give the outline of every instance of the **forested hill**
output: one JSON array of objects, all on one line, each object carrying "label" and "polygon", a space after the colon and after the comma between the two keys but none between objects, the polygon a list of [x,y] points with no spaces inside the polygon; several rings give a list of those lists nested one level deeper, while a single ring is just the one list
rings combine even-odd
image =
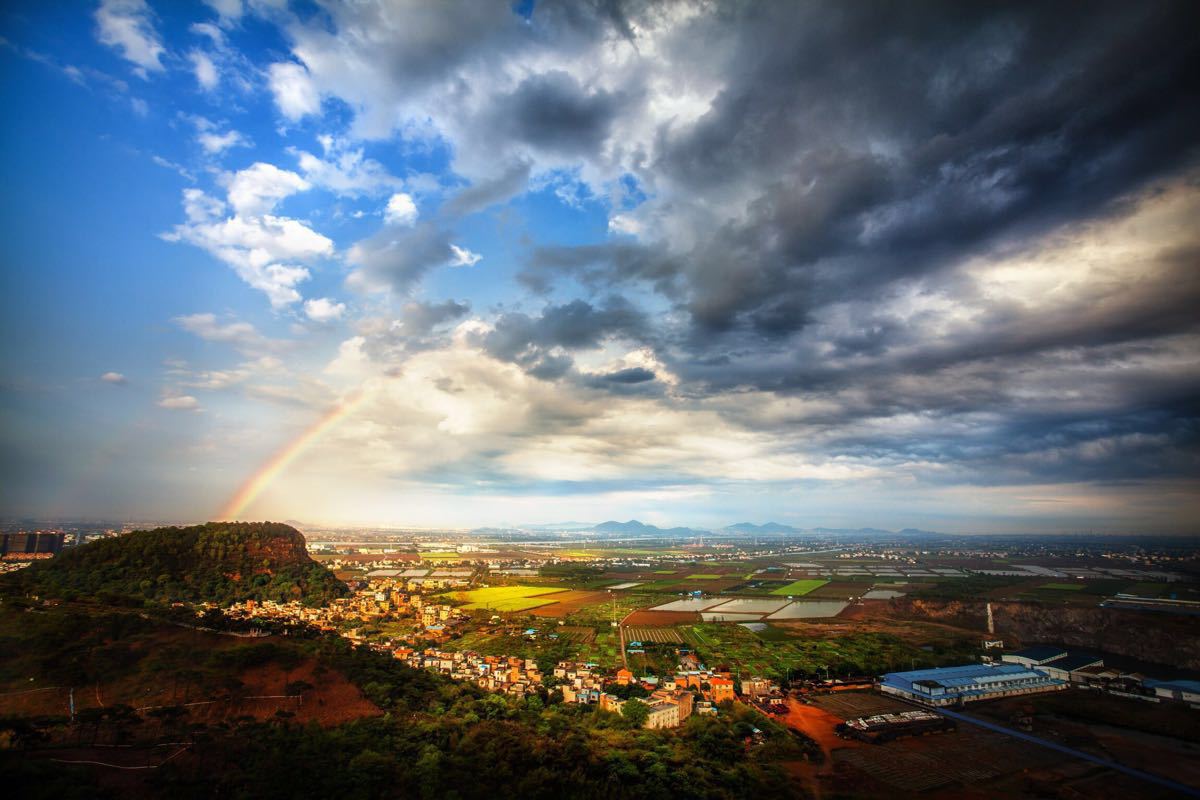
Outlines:
[{"label": "forested hill", "polygon": [[209,523],[203,525],[138,531],[65,550],[56,557],[3,577],[1,585],[7,590],[68,599],[90,597],[105,600],[129,597],[163,602],[180,601],[208,601],[225,604],[247,599],[298,600],[314,606],[348,593],[348,587],[308,556],[303,535],[291,526],[279,523]]}]

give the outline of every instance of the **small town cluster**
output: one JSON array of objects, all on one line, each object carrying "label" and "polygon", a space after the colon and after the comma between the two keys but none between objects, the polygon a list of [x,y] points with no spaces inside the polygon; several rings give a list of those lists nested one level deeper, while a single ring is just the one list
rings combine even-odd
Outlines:
[{"label": "small town cluster", "polygon": [[[693,714],[716,714],[720,703],[740,697],[769,711],[783,708],[784,696],[778,684],[758,676],[736,682],[732,672],[711,670],[686,648],[681,648],[675,674],[637,676],[624,666],[613,673],[592,662],[560,661],[549,675],[542,673],[534,659],[428,647],[395,646],[396,642],[367,641],[351,623],[366,623],[383,619],[410,620],[412,625],[390,637],[400,641],[442,642],[451,638],[455,629],[471,618],[461,610],[420,592],[449,588],[442,580],[410,587],[403,576],[378,576],[351,597],[337,599],[323,607],[306,607],[297,602],[245,601],[222,609],[225,615],[233,619],[282,622],[286,625],[305,625],[344,636],[356,645],[391,654],[413,668],[435,672],[454,679],[472,682],[486,691],[521,696],[537,693],[541,689],[561,691],[562,702],[593,706],[622,714],[629,699],[637,699],[649,708],[643,726],[652,729],[677,727]],[[455,574],[452,586],[460,583],[463,577]]]}]

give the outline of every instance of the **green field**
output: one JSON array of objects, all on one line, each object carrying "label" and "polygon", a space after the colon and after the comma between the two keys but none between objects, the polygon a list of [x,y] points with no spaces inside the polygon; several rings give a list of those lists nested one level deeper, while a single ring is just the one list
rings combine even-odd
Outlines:
[{"label": "green field", "polygon": [[721,574],[705,573],[698,573],[696,574],[687,575],[687,580],[714,580],[722,578]]},{"label": "green field", "polygon": [[1078,591],[1084,588],[1083,584],[1048,583],[1047,583],[1036,587],[1040,590],[1067,591]]},{"label": "green field", "polygon": [[464,609],[469,610],[520,611],[535,608],[555,602],[552,598],[546,598],[545,595],[566,591],[564,588],[539,586],[503,586],[476,589],[468,591],[454,592],[444,595],[466,603]]},{"label": "green field", "polygon": [[675,574],[678,570],[655,570],[652,574],[661,575],[671,575]]},{"label": "green field", "polygon": [[800,596],[805,595],[826,584],[828,581],[821,579],[801,579],[793,582],[787,585],[774,590],[770,594],[780,596]]},{"label": "green field", "polygon": [[453,551],[428,551],[419,553],[421,559],[428,560],[437,560],[460,559],[460,554]]}]

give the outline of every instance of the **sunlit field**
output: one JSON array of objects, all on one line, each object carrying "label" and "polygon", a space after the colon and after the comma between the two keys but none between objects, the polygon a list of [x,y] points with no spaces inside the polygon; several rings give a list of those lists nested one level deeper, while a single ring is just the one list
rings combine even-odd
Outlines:
[{"label": "sunlit field", "polygon": [[787,585],[774,590],[770,594],[781,596],[802,596],[811,592],[828,583],[828,581],[816,579],[806,579],[795,581]]},{"label": "sunlit field", "polygon": [[567,591],[563,588],[531,586],[503,586],[476,589],[470,591],[454,592],[446,595],[454,599],[466,602],[465,610],[489,610],[507,612],[527,610],[556,602],[542,596]]}]

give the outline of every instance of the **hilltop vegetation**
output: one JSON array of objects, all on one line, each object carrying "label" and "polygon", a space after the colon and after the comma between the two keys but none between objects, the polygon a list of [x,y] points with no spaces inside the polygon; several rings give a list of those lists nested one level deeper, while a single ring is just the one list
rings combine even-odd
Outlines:
[{"label": "hilltop vegetation", "polygon": [[[36,607],[31,612],[14,607],[0,613],[0,720],[0,734],[10,745],[0,752],[0,768],[16,797],[105,797],[408,798],[690,798],[793,797],[799,790],[778,763],[805,758],[806,741],[747,707],[726,707],[720,717],[691,717],[681,729],[661,732],[638,729],[632,720],[591,707],[563,703],[557,690],[518,699],[485,692],[470,684],[411,669],[390,656],[358,648],[337,637],[294,635],[251,641],[185,631],[127,611]],[[138,771],[63,766],[44,759],[61,757],[65,747],[79,760],[105,761],[136,757],[162,768]],[[349,722],[331,693],[348,681],[360,690],[361,716]],[[79,711],[75,725],[66,718],[65,691],[73,685]],[[57,710],[19,710],[34,702],[45,704],[58,697]],[[50,683],[62,691],[7,693]],[[303,699],[248,699],[245,695],[303,695]],[[320,715],[336,711],[340,715],[327,723]],[[252,702],[257,714],[243,716]]]},{"label": "hilltop vegetation", "polygon": [[5,591],[68,599],[90,598],[116,603],[140,602],[207,601],[223,605],[248,599],[284,601],[298,600],[308,605],[319,605],[348,593],[347,587],[306,553],[304,536],[293,527],[279,523],[209,523],[203,525],[138,531],[65,550],[56,557],[4,577],[0,584]]}]

